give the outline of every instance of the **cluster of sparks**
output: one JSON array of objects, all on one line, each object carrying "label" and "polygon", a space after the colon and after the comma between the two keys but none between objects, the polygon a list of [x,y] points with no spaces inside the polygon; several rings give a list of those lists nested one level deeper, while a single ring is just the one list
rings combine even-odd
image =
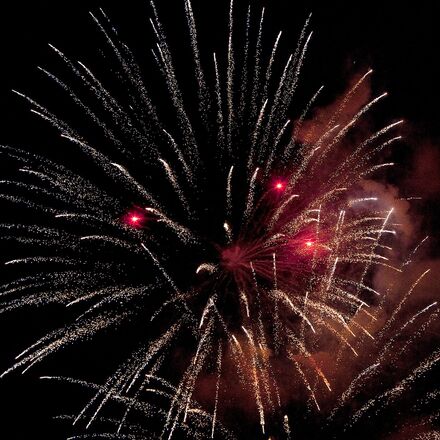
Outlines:
[{"label": "cluster of sparks", "polygon": [[[251,395],[263,438],[273,432],[269,422],[279,415],[282,438],[295,438],[295,420],[285,411],[290,397],[280,387],[280,362],[288,366],[292,392],[302,387],[313,407],[309,411],[327,411],[330,425],[368,382],[376,378],[384,367],[406,353],[438,316],[437,302],[427,305],[396,330],[396,318],[427,271],[422,274],[379,330],[376,316],[385,305],[386,295],[371,286],[371,274],[378,269],[400,274],[409,263],[393,264],[391,243],[397,229],[392,209],[375,196],[359,195],[359,182],[393,163],[374,163],[383,150],[401,138],[394,131],[403,121],[391,122],[348,150],[341,146],[357,124],[387,93],[377,96],[358,110],[348,122],[340,122],[341,113],[373,71],[366,72],[350,89],[318,138],[309,142],[301,138],[302,128],[323,88],[319,88],[295,122],[288,117],[312,33],[307,19],[294,52],[282,63],[278,47],[283,34],[279,33],[267,60],[263,50],[264,9],[257,16],[257,31],[253,37],[254,10],[248,9],[243,48],[235,43],[234,7],[231,1],[226,58],[214,54],[211,67],[203,69],[199,51],[197,30],[190,0],[184,2],[197,85],[198,113],[194,116],[178,82],[175,63],[153,1],[151,23],[156,42],[152,54],[167,88],[172,118],[162,120],[134,57],[103,12],[92,17],[107,42],[128,91],[125,102],[114,96],[85,64],[73,62],[58,49],[52,48],[91,97],[88,101],[58,77],[41,67],[41,71],[60,87],[103,136],[109,151],[98,147],[76,128],[33,99],[17,92],[32,105],[32,112],[58,129],[64,139],[79,147],[104,177],[98,182],[54,161],[9,147],[2,147],[2,154],[19,164],[20,179],[2,182],[2,198],[37,211],[42,224],[1,224],[3,240],[13,240],[34,251],[28,256],[11,260],[5,264],[24,268],[40,264],[45,268],[1,286],[2,311],[56,303],[79,311],[74,321],[47,334],[17,356],[17,360],[2,376],[20,369],[24,372],[59,350],[140,316],[148,315],[146,334],[139,335],[140,345],[101,386],[69,378],[62,379],[94,390],[94,396],[72,421],[74,425],[91,429],[106,405],[116,401],[126,409],[107,438],[171,438],[178,433],[189,438],[235,438],[226,426],[229,399],[242,394]],[[363,417],[389,404],[440,361],[438,350],[415,367],[402,381],[359,406],[341,428],[348,431]],[[343,391],[336,383],[338,366],[358,357],[366,362]],[[198,403],[202,393],[197,384],[206,374],[212,381],[209,403]],[[328,343],[334,352],[331,371],[327,371],[315,354],[324,351]],[[151,421],[142,426],[130,426],[129,415],[136,410]],[[170,374],[178,347],[186,352]],[[91,430],[74,438],[96,438]],[[272,73],[279,62],[281,67],[278,80]],[[403,344],[400,336],[411,330],[411,336]],[[110,259],[101,260],[103,248]],[[104,185],[107,178],[113,182],[109,189]],[[220,181],[223,191],[213,190]],[[238,381],[231,379],[234,370]]]}]

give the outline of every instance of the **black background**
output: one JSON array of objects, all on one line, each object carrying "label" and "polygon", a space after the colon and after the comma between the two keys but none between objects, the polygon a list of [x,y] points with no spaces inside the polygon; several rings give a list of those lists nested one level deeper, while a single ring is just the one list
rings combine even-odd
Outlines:
[{"label": "black background", "polygon": [[[428,140],[435,145],[440,139],[440,91],[438,53],[440,30],[436,2],[385,2],[375,5],[369,2],[329,2],[324,6],[314,2],[279,0],[255,3],[267,5],[270,41],[279,29],[286,30],[287,40],[294,46],[299,31],[309,12],[313,12],[312,27],[315,31],[304,74],[306,86],[312,91],[322,83],[328,85],[328,100],[332,99],[341,92],[352,74],[365,71],[369,66],[374,67],[373,91],[388,90],[390,96],[383,112],[408,121],[407,142],[408,151],[399,156],[404,174],[412,155],[417,153],[417,145]],[[84,53],[89,64],[93,64],[93,48],[103,44],[87,12],[103,6],[125,40],[140,53],[148,51],[152,41],[148,21],[148,3],[143,1],[70,1],[40,0],[36,1],[19,1],[9,5],[2,3],[0,11],[0,49],[1,53],[0,88],[0,143],[37,149],[44,145],[56,145],[56,135],[30,114],[26,104],[10,91],[14,88],[44,97],[46,88],[36,65],[53,66],[55,57],[46,44],[50,41],[74,59],[82,59]],[[77,398],[68,387],[60,389],[37,380],[40,372],[57,373],[56,363],[49,362],[49,368],[39,367],[39,371],[23,376],[19,374],[0,380],[0,438],[7,440],[65,438],[66,431],[51,420],[52,416],[78,407],[71,402]],[[8,318],[0,314],[0,367],[5,368],[13,362],[13,357],[45,330],[63,321],[61,315],[49,312],[36,318],[24,313],[15,313]],[[227,42],[223,33],[208,41],[203,35],[225,27],[227,20],[228,1],[211,1],[194,1],[195,18],[199,23],[202,50],[209,49],[211,44],[224,50]],[[158,0],[159,11],[177,22],[182,20],[183,0]],[[438,219],[435,210],[437,198],[432,196],[422,207],[425,217],[425,227],[433,231]],[[88,358],[86,349],[80,360],[66,355],[73,371],[84,371]],[[246,1],[236,1],[237,9],[244,10]],[[53,88],[47,88],[47,94],[53,93]]]}]

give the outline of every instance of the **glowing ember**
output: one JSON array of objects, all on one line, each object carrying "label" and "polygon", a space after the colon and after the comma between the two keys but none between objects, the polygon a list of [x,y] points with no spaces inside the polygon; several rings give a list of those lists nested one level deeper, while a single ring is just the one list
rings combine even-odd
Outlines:
[{"label": "glowing ember", "polygon": [[140,228],[144,226],[145,221],[145,217],[142,213],[135,211],[137,212],[129,212],[123,217],[123,221],[125,224],[134,228]]},{"label": "glowing ember", "polygon": [[279,181],[275,183],[275,189],[279,191],[283,190],[285,185],[284,184],[283,182]]}]

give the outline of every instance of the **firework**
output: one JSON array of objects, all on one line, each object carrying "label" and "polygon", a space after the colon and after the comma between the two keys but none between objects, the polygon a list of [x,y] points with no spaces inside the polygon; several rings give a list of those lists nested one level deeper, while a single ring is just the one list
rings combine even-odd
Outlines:
[{"label": "firework", "polygon": [[[54,304],[67,307],[73,320],[43,336],[17,356],[16,362],[1,375],[27,370],[66,347],[127,326],[131,337],[123,360],[102,385],[76,379],[54,377],[91,390],[93,396],[70,422],[83,433],[71,438],[231,438],[243,435],[233,427],[234,413],[244,412],[261,437],[295,438],[311,420],[321,420],[320,431],[350,433],[365,418],[387,409],[440,361],[438,350],[401,370],[394,382],[362,399],[357,396],[389,366],[398,367],[399,357],[408,352],[438,317],[437,302],[428,303],[402,324],[395,319],[405,308],[407,300],[429,271],[422,273],[384,322],[387,296],[372,285],[373,275],[382,270],[399,276],[417,250],[402,264],[394,260],[391,243],[398,231],[393,206],[362,190],[362,182],[394,163],[378,163],[382,152],[401,138],[396,131],[403,121],[393,121],[364,137],[355,136],[358,123],[387,96],[381,93],[346,116],[346,109],[372,73],[370,69],[355,82],[326,123],[313,133],[306,130],[324,87],[319,87],[295,119],[290,114],[311,36],[309,16],[292,53],[283,58],[279,46],[283,33],[278,33],[268,54],[263,50],[265,12],[248,9],[244,28],[234,22],[234,6],[231,1],[225,54],[212,53],[210,64],[202,63],[194,14],[189,0],[183,0],[196,85],[190,96],[178,69],[155,3],[151,2],[151,26],[155,39],[152,56],[163,92],[159,100],[133,55],[102,10],[92,16],[113,59],[115,92],[84,63],[71,61],[60,49],[50,46],[68,70],[71,83],[40,67],[41,71],[69,96],[79,117],[70,121],[21,92],[15,92],[30,103],[32,112],[53,126],[85,164],[83,168],[5,146],[1,153],[18,166],[17,178],[2,181],[2,198],[29,209],[35,214],[20,224],[2,224],[3,239],[18,242],[21,255],[5,262],[19,277],[2,286],[2,312]],[[102,412],[116,403],[125,409],[119,418],[106,419]],[[133,412],[143,416],[143,423],[130,422]],[[436,397],[430,392],[417,405]],[[350,380],[340,378],[348,370]]]}]

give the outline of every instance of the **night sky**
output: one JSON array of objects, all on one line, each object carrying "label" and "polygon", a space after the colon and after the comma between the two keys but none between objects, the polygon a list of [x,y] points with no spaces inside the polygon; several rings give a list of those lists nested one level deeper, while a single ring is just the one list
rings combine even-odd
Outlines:
[{"label": "night sky", "polygon": [[[280,28],[286,34],[280,50],[285,53],[295,46],[301,27],[309,13],[313,13],[311,28],[314,32],[298,93],[301,103],[323,83],[327,87],[322,103],[324,107],[341,95],[353,77],[373,68],[375,72],[369,85],[373,96],[387,90],[390,95],[373,117],[378,120],[405,119],[404,142],[393,152],[392,160],[400,165],[384,178],[389,183],[398,186],[402,197],[420,196],[424,199],[415,203],[408,214],[416,236],[421,238],[428,234],[433,236],[423,258],[438,266],[439,253],[437,227],[440,220],[438,206],[440,190],[440,64],[437,59],[440,40],[437,5],[433,1],[368,3],[331,1],[325,7],[314,1],[270,0],[251,3],[267,6],[267,34],[271,42]],[[146,1],[84,0],[70,1],[40,0],[36,1],[18,1],[2,7],[0,18],[0,45],[2,62],[0,88],[0,143],[59,154],[51,150],[58,142],[57,134],[30,114],[28,105],[10,91],[16,89],[44,99],[50,103],[59,101],[59,95],[35,67],[42,66],[57,69],[60,64],[46,43],[52,43],[74,59],[84,59],[93,64],[95,49],[104,45],[87,12],[103,7],[124,38],[137,54],[147,53],[151,45],[151,31],[147,21],[148,5]],[[44,383],[37,379],[43,373],[56,374],[60,364],[64,374],[78,377],[82,374],[98,381],[111,371],[111,361],[106,372],[87,364],[97,356],[114,357],[113,346],[89,343],[81,350],[81,360],[71,353],[61,353],[56,361],[50,360],[28,375],[15,374],[0,380],[0,438],[10,440],[66,438],[66,426],[52,419],[56,414],[76,412],[85,395],[68,387]],[[0,315],[0,369],[4,370],[13,362],[14,356],[46,330],[62,323],[63,316],[59,309],[50,309],[44,313],[15,312],[11,315]],[[228,1],[193,0],[202,53],[225,50]],[[157,0],[162,16],[168,29],[174,26],[175,32],[169,32],[171,45],[182,38],[183,0]],[[242,24],[247,1],[236,0],[237,24]],[[434,279],[426,286],[429,298],[438,297],[439,290]],[[365,438],[395,438],[383,436],[393,431],[391,426],[376,435],[373,429]],[[122,336],[116,334],[114,342],[116,348],[123,343]],[[0,251],[2,261],[8,258],[7,251]],[[1,204],[0,210],[9,210],[8,205]],[[433,376],[426,385],[436,382]]]}]

